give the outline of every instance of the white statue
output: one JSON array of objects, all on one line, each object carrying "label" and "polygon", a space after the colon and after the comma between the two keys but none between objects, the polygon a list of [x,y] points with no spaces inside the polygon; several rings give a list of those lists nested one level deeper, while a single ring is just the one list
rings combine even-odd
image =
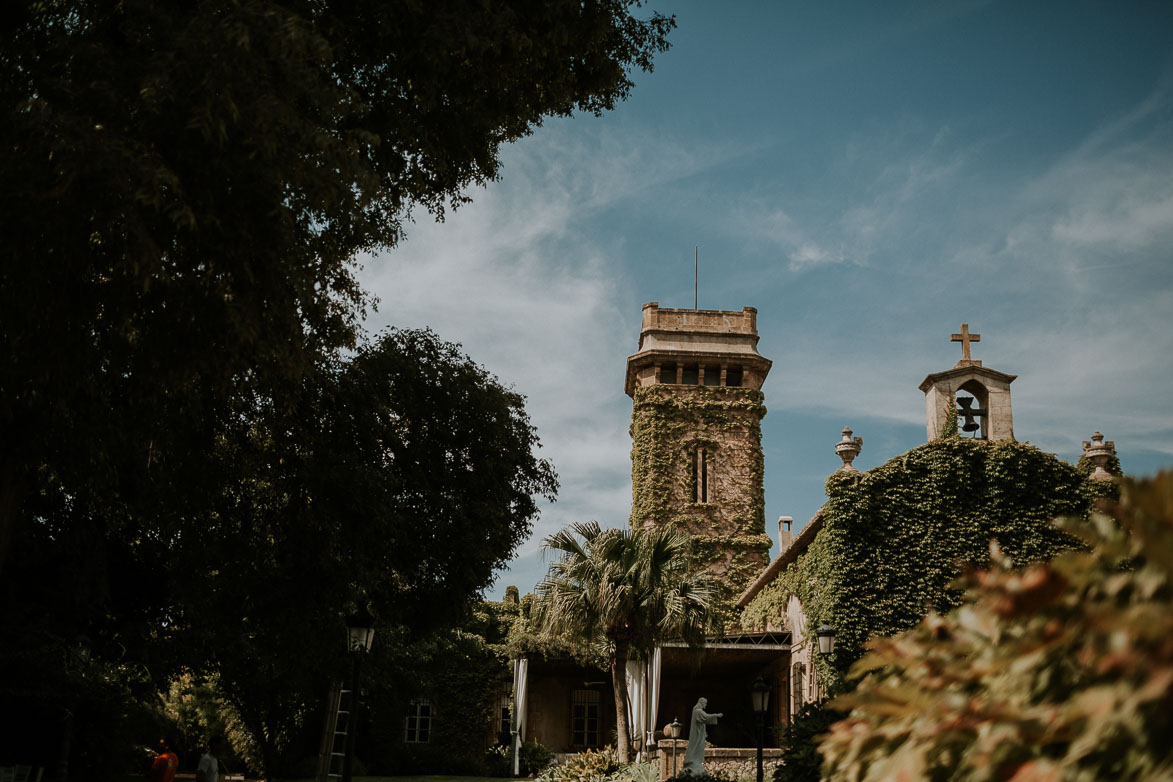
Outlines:
[{"label": "white statue", "polygon": [[695,776],[704,776],[705,772],[703,764],[706,740],[707,725],[717,724],[719,717],[724,717],[723,713],[709,714],[704,711],[707,706],[707,699],[701,696],[693,708],[688,743],[684,763],[684,770]]}]

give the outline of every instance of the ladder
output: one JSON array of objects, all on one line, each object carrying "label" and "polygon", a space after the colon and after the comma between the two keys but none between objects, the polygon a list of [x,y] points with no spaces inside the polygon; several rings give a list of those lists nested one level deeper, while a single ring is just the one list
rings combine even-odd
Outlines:
[{"label": "ladder", "polygon": [[347,739],[351,723],[352,690],[344,688],[342,681],[333,681],[327,699],[321,744],[320,745],[319,762],[317,782],[329,782],[340,779],[342,775]]}]

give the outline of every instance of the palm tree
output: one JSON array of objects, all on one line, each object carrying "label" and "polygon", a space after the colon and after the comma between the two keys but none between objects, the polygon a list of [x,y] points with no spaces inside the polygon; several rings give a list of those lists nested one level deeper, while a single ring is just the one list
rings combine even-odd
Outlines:
[{"label": "palm tree", "polygon": [[595,521],[575,524],[546,539],[542,550],[557,552],[558,559],[550,563],[546,577],[539,583],[534,608],[535,624],[542,635],[584,645],[602,643],[608,648],[616,713],[619,762],[630,762],[630,732],[628,722],[628,696],[625,677],[626,662],[633,653],[646,658],[661,640],[680,639],[698,647],[716,623],[708,574],[689,573],[687,562],[688,535],[670,529],[604,530]]}]

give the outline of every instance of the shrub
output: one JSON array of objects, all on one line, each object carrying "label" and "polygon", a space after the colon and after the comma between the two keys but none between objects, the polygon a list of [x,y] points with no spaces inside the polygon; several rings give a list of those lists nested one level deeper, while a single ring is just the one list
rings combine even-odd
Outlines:
[{"label": "shrub", "polygon": [[520,749],[519,767],[522,774],[527,776],[538,773],[549,766],[553,758],[553,752],[539,742],[531,740],[525,742]]},{"label": "shrub", "polygon": [[486,753],[484,759],[485,772],[487,776],[500,778],[512,776],[511,751],[508,745],[500,743],[490,748]]},{"label": "shrub", "polygon": [[774,782],[819,782],[822,759],[816,741],[831,728],[832,723],[844,716],[843,712],[833,710],[820,703],[809,703],[800,710],[787,726],[784,736],[782,762],[775,770],[773,777]]},{"label": "shrub", "polygon": [[642,763],[634,763],[621,769],[618,776],[630,782],[659,782],[659,768],[657,764],[650,762],[644,762]]},{"label": "shrub", "polygon": [[611,775],[619,770],[616,750],[609,746],[599,750],[589,750],[570,756],[563,764],[549,767],[537,778],[543,782],[596,782]]}]

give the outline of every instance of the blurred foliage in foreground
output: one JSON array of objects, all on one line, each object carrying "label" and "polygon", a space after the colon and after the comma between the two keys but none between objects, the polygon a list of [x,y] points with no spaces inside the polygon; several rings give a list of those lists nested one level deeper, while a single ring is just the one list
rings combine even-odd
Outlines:
[{"label": "blurred foliage in foreground", "polygon": [[966,603],[944,616],[933,614],[908,633],[871,641],[869,653],[852,668],[851,677],[859,680],[855,690],[834,700],[832,707],[851,711],[822,742],[824,780],[1002,780],[1025,781],[1122,779],[1173,780],[1173,471],[1152,479],[1124,483],[1119,504],[1105,505],[1086,522],[1063,522],[1063,528],[1083,539],[1090,547],[1020,571],[993,545],[994,568],[965,574]]}]

